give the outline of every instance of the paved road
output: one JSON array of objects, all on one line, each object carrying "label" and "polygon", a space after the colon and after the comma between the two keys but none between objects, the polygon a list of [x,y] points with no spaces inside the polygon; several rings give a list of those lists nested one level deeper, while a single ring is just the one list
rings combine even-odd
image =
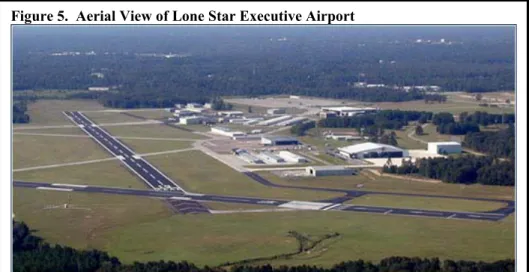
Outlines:
[{"label": "paved road", "polygon": [[94,123],[81,113],[77,112],[64,112],[65,115],[98,143],[114,156],[118,158],[125,165],[135,174],[141,178],[147,185],[156,190],[165,189],[186,192],[168,177],[134,152],[119,140],[112,136],[105,130]]},{"label": "paved road", "polygon": [[[370,206],[358,205],[346,205],[339,203],[330,203],[281,200],[274,199],[216,195],[183,193],[182,191],[159,191],[105,187],[62,184],[53,184],[38,182],[13,181],[14,187],[32,188],[42,190],[50,190],[62,192],[75,192],[98,193],[165,198],[171,200],[176,200],[186,202],[190,201],[207,202],[241,203],[246,204],[262,205],[304,210],[313,210],[355,212],[375,213],[387,215],[401,215],[421,217],[433,217],[449,219],[462,219],[492,221],[498,221],[511,214],[507,211],[502,213],[484,212],[458,212],[415,209]],[[198,206],[195,210],[188,206],[185,213],[201,213],[205,212],[203,207]]]}]

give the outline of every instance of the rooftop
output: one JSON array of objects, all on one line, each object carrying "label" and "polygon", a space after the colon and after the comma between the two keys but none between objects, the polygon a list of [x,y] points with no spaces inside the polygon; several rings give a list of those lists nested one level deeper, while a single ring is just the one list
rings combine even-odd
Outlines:
[{"label": "rooftop", "polygon": [[444,145],[461,145],[461,143],[453,141],[448,141],[446,142],[428,142],[428,144]]},{"label": "rooftop", "polygon": [[339,148],[340,151],[343,151],[349,153],[356,153],[379,148],[384,148],[388,150],[389,151],[403,151],[403,149],[393,146],[385,144],[367,142],[365,143],[357,144]]},{"label": "rooftop", "polygon": [[294,137],[284,136],[263,136],[262,138],[271,140],[276,141],[296,141],[298,140]]}]

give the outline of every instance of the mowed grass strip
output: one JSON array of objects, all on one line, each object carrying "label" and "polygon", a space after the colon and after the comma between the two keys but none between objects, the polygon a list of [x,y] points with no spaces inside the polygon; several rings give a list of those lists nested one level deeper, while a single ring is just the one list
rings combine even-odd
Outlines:
[{"label": "mowed grass strip", "polygon": [[[13,188],[13,211],[16,220],[23,221],[36,231],[36,235],[42,237],[49,243],[56,243],[82,249],[94,248],[105,250],[114,230],[119,231],[136,224],[153,221],[171,216],[171,212],[162,200],[153,198],[89,193],[48,191],[23,188]],[[66,209],[52,206],[62,206],[67,202],[70,197],[70,209]]]},{"label": "mowed grass strip", "polygon": [[126,115],[119,112],[84,112],[83,114],[96,124],[111,123],[136,122],[143,121],[145,120],[143,120]]},{"label": "mowed grass strip", "polygon": [[491,211],[506,206],[504,203],[483,201],[478,201],[459,199],[430,198],[424,197],[399,196],[393,195],[384,195],[368,194],[351,200],[346,202],[346,204],[364,205],[371,206],[379,206],[401,208],[409,208],[431,210],[456,211],[480,212]]},{"label": "mowed grass strip", "polygon": [[13,178],[17,180],[39,182],[60,183],[84,185],[89,185],[104,186],[126,188],[151,189],[141,179],[134,174],[124,165],[117,160],[113,160],[80,165],[66,166],[62,167],[16,172],[13,173]]},{"label": "mowed grass strip", "polygon": [[101,110],[105,108],[96,101],[86,100],[40,100],[28,104],[28,113],[30,117],[30,123],[16,126],[14,127],[31,126],[54,125],[65,125],[72,124],[70,120],[64,116],[63,111],[93,110]]},{"label": "mowed grass strip", "polygon": [[466,185],[443,183],[432,183],[398,179],[382,176],[360,174],[353,176],[306,177],[280,177],[270,172],[259,172],[260,175],[277,184],[303,186],[325,188],[332,188],[388,192],[439,195],[501,199],[511,200],[514,199],[514,188],[507,186],[489,186],[477,184],[471,185]]},{"label": "mowed grass strip", "polygon": [[514,222],[510,220],[495,222],[380,215],[349,212],[298,211],[292,212],[241,213],[191,216],[180,215],[132,226],[113,231],[112,239],[107,242],[105,249],[125,262],[157,260],[186,260],[197,264],[214,266],[224,262],[267,256],[295,251],[297,243],[293,238],[285,236],[288,231],[294,230],[304,234],[319,236],[336,232],[342,234],[339,238],[326,244],[321,252],[316,252],[289,260],[272,261],[272,265],[281,264],[295,265],[300,264],[316,265],[328,267],[341,261],[361,259],[375,261],[390,256],[438,257],[442,259],[458,259],[492,261],[514,257]]},{"label": "mowed grass strip", "polygon": [[13,169],[46,165],[50,165],[80,161],[102,159],[111,157],[111,155],[90,138],[72,137],[57,137],[28,135],[13,135]]},{"label": "mowed grass strip", "polygon": [[203,193],[242,196],[274,198],[293,200],[317,200],[340,196],[341,194],[304,190],[275,188],[262,185],[243,174],[236,171],[213,158],[199,151],[188,151],[179,153],[151,156],[147,160],[177,182],[187,190],[196,193]]},{"label": "mowed grass strip", "polygon": [[139,137],[162,138],[174,138],[197,139],[205,139],[205,137],[198,134],[182,130],[177,128],[166,126],[162,124],[148,124],[146,125],[136,125],[116,126],[112,126],[104,127],[104,129],[114,136],[129,137]]},{"label": "mowed grass strip", "polygon": [[479,106],[479,103],[483,103],[485,102],[462,101],[455,99],[450,98],[446,103],[439,103],[427,104],[422,100],[402,102],[390,102],[376,103],[376,105],[382,109],[412,109],[418,111],[427,111],[436,113],[441,112],[449,112],[454,114],[458,114],[462,112],[469,112],[482,111],[490,113],[498,114],[505,113],[513,113],[515,108],[503,108],[483,107]]},{"label": "mowed grass strip", "polygon": [[[87,137],[89,137],[83,130],[78,127],[66,127],[64,128],[53,128],[31,129],[15,129],[14,128],[13,133],[34,134],[51,134],[62,135],[60,134],[69,135],[84,135]],[[73,122],[72,125],[74,125]]]},{"label": "mowed grass strip", "polygon": [[167,151],[183,149],[192,147],[193,143],[192,141],[183,141],[161,140],[154,140],[132,139],[118,139],[132,149],[134,152],[139,154],[148,153]]}]

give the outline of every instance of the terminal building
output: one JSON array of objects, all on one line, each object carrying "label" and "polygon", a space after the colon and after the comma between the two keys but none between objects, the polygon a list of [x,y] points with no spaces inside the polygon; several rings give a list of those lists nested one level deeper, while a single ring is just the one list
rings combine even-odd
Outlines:
[{"label": "terminal building", "polygon": [[446,154],[460,154],[462,151],[462,147],[460,143],[451,141],[453,142],[429,142],[428,145],[428,153],[445,155]]},{"label": "terminal building", "polygon": [[342,176],[355,175],[357,172],[357,170],[352,168],[348,168],[341,166],[334,165],[331,165],[327,166],[312,166],[306,167],[306,172],[308,175],[315,176]]},{"label": "terminal building", "polygon": [[261,144],[266,145],[297,145],[300,143],[299,142],[296,138],[292,137],[284,136],[265,136],[261,137]]},{"label": "terminal building", "polygon": [[341,155],[346,156],[350,158],[356,159],[373,158],[398,158],[407,157],[408,153],[406,150],[393,146],[385,144],[367,142],[367,143],[358,144],[339,148],[338,149]]}]

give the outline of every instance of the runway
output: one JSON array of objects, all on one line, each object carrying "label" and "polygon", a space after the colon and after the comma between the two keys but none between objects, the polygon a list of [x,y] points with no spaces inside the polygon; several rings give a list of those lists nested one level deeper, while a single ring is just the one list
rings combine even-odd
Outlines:
[{"label": "runway", "polygon": [[90,120],[80,112],[63,112],[67,117],[100,145],[117,158],[135,174],[143,180],[147,185],[155,190],[173,190],[186,192],[172,180],[145,160],[138,155],[119,140],[109,134],[108,132],[97,125]]},{"label": "runway", "polygon": [[[128,195],[163,198],[173,200],[207,202],[239,203],[269,206],[292,209],[303,210],[335,211],[373,213],[384,215],[399,215],[421,217],[432,217],[450,219],[479,220],[486,221],[499,221],[511,213],[475,212],[439,211],[432,210],[414,209],[375,206],[355,205],[348,205],[339,203],[325,202],[316,202],[260,198],[206,194],[199,194],[185,193],[181,191],[160,191],[116,188],[108,187],[76,185],[64,184],[54,184],[39,182],[35,182],[13,181],[13,186],[18,187],[66,192],[102,193],[107,194]],[[195,211],[190,207],[187,213],[200,213],[204,212],[202,207],[198,206]]]}]

